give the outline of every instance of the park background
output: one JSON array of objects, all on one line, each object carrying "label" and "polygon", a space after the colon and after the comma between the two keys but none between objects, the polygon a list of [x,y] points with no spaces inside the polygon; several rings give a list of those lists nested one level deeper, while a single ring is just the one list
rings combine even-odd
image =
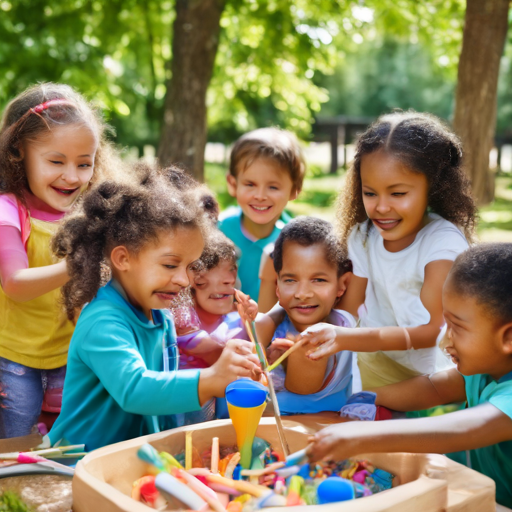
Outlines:
[{"label": "park background", "polygon": [[480,210],[480,239],[512,241],[512,36],[507,29],[512,19],[508,0],[215,0],[0,0],[0,111],[17,94],[33,83],[47,81],[69,83],[99,105],[112,128],[110,136],[127,159],[157,159],[163,165],[178,161],[215,190],[223,207],[233,204],[224,186],[230,144],[242,133],[263,126],[279,126],[294,131],[304,142],[309,169],[303,193],[290,207],[291,213],[316,215],[333,220],[333,204],[353,152],[353,132],[346,140],[347,145],[335,147],[340,167],[331,172],[331,152],[321,125],[329,121],[364,123],[396,108],[431,112],[450,122],[465,144],[467,169]]}]

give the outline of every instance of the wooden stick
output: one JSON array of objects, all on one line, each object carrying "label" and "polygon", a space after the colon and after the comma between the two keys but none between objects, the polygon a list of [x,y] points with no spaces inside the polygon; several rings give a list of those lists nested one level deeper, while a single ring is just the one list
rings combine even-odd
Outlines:
[{"label": "wooden stick", "polygon": [[271,371],[278,367],[285,359],[304,344],[304,339],[302,339],[297,342],[291,347],[283,354],[272,364],[268,366],[267,371]]},{"label": "wooden stick", "polygon": [[218,473],[219,459],[219,438],[215,436],[212,440],[211,466],[211,469],[212,473]]},{"label": "wooden stick", "polygon": [[186,431],[185,436],[186,434],[185,443],[185,469],[188,469],[187,470],[192,468],[192,450],[193,452],[192,437],[193,431],[189,430],[190,431]]},{"label": "wooden stick", "polygon": [[252,496],[259,497],[269,493],[271,490],[267,487],[261,485],[253,484],[249,482],[241,480],[234,480],[223,477],[219,475],[210,474],[205,477],[207,481],[217,483],[224,485],[228,487],[244,493],[251,494]]},{"label": "wooden stick", "polygon": [[290,453],[289,446],[285,434],[281,419],[279,407],[272,380],[268,371],[268,363],[266,359],[262,345],[258,341],[254,322],[249,323],[248,319],[245,322],[246,329],[252,342],[255,344],[258,357],[264,374],[267,380],[270,398],[271,402],[272,402],[278,435],[284,456],[287,457]]}]

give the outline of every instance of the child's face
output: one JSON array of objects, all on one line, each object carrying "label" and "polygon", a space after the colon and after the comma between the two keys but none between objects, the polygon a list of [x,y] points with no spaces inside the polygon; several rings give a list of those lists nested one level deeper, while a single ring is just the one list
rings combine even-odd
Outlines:
[{"label": "child's face", "polygon": [[244,215],[254,223],[260,225],[274,224],[278,220],[288,201],[294,199],[297,195],[294,189],[292,180],[288,172],[280,167],[275,161],[264,158],[258,158],[244,170],[239,172],[236,178],[231,175],[227,175],[228,189],[231,196],[235,197],[242,210]]},{"label": "child's face", "polygon": [[286,311],[292,322],[299,331],[303,331],[308,327],[325,320],[337,300],[344,293],[344,286],[341,278],[338,278],[336,265],[329,262],[325,256],[325,248],[320,244],[305,247],[295,242],[289,241],[284,243],[283,254],[283,265],[277,281],[277,294],[280,304]]},{"label": "child's face", "polygon": [[447,325],[447,332],[448,344],[445,348],[457,366],[458,371],[464,375],[488,374],[497,380],[511,370],[509,359],[504,352],[500,336],[500,329],[488,311],[472,297],[462,295],[456,291],[448,277],[443,289],[443,312]]},{"label": "child's face", "polygon": [[233,310],[234,293],[234,289],[237,273],[237,267],[232,262],[226,261],[221,261],[217,266],[210,270],[202,272],[194,277],[193,286],[195,292],[194,297],[198,306],[208,313],[216,315],[223,315],[227,314]]},{"label": "child's face", "polygon": [[132,305],[143,311],[146,316],[151,320],[151,309],[161,309],[168,308],[181,289],[189,285],[191,273],[190,265],[200,257],[204,246],[203,238],[199,229],[176,228],[177,230],[160,233],[156,242],[147,244],[137,253],[131,253],[121,246],[114,249],[111,254],[114,275],[121,283]]},{"label": "child's face", "polygon": [[45,137],[34,141],[23,143],[22,152],[28,183],[32,194],[55,210],[63,212],[69,211],[79,196],[86,188],[93,175],[94,160],[98,144],[97,138],[87,125],[72,125],[55,128]]},{"label": "child's face", "polygon": [[425,175],[414,171],[403,163],[382,151],[377,151],[363,156],[361,160],[361,174],[363,201],[366,212],[383,239],[385,248],[391,252],[397,252],[409,246],[414,240],[418,232],[424,227],[426,210],[428,205],[428,182]]}]

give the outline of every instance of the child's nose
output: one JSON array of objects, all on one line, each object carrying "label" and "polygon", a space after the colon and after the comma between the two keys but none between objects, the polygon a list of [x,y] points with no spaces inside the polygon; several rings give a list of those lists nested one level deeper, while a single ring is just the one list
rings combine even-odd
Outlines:
[{"label": "child's nose", "polygon": [[311,297],[313,294],[311,288],[306,284],[302,284],[298,286],[298,287],[295,294],[296,298],[303,299]]},{"label": "child's nose", "polygon": [[376,210],[380,213],[385,213],[389,211],[390,209],[390,207],[386,199],[384,198],[379,198],[377,203]]},{"label": "child's nose", "polygon": [[67,183],[71,184],[75,184],[79,182],[79,179],[78,172],[75,165],[70,163],[66,166],[62,175],[62,177]]},{"label": "child's nose", "polygon": [[184,287],[188,286],[190,282],[189,277],[187,270],[188,269],[178,269],[178,270],[174,275],[173,282],[178,285],[182,287]]},{"label": "child's nose", "polygon": [[264,187],[257,187],[256,190],[255,198],[258,199],[262,200],[266,199],[266,188]]}]

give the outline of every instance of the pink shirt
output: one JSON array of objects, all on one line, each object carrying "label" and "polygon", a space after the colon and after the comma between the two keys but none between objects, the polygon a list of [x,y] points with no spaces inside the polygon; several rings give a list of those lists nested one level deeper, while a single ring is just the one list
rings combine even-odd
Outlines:
[{"label": "pink shirt", "polygon": [[19,203],[13,194],[0,194],[0,241],[0,281],[3,283],[11,277],[15,271],[28,268],[29,264],[25,247],[30,231],[30,225],[29,216],[39,220],[50,222],[60,221],[65,213],[55,210],[30,193],[26,193],[25,197],[28,209]]}]

